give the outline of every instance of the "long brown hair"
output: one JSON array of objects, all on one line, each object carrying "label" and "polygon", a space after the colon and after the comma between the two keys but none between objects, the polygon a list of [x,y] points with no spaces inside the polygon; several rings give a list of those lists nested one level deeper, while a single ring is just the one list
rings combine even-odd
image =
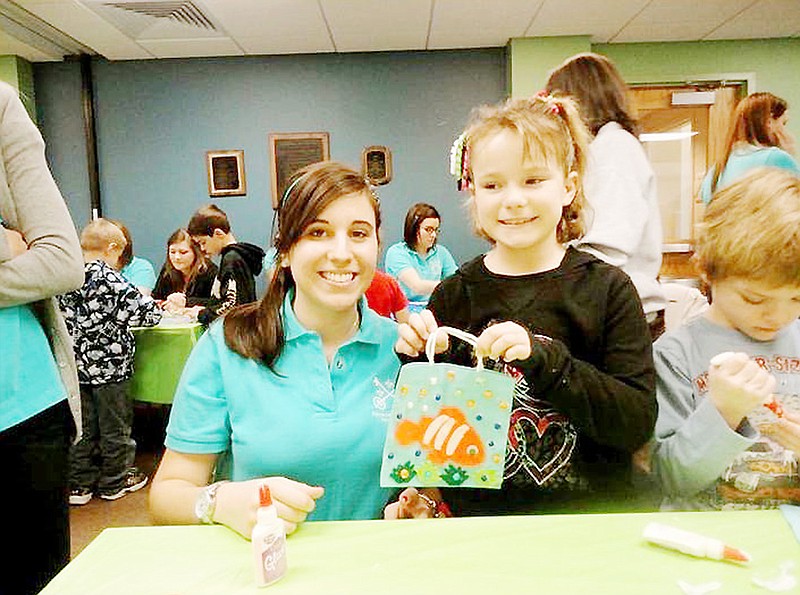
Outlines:
[{"label": "long brown hair", "polygon": [[348,194],[363,193],[372,198],[377,232],[381,224],[379,204],[366,179],[356,171],[338,162],[324,161],[304,167],[294,175],[279,206],[278,219],[278,230],[273,244],[277,251],[276,261],[277,269],[263,298],[257,302],[240,306],[230,311],[223,320],[225,341],[230,349],[246,358],[259,360],[271,368],[281,353],[284,345],[284,328],[281,313],[285,297],[295,283],[288,268],[281,266],[282,259],[301,238],[307,227],[333,202]]},{"label": "long brown hair", "polygon": [[588,52],[574,55],[550,73],[546,86],[548,92],[555,95],[568,95],[577,102],[582,118],[594,137],[601,127],[610,122],[616,122],[634,136],[638,136],[638,125],[629,103],[628,88],[624,80],[611,60],[599,54]]},{"label": "long brown hair", "polygon": [[[189,233],[186,229],[180,228],[172,233],[169,237],[166,244],[167,250],[167,255],[162,274],[166,275],[171,287],[178,288],[184,290],[202,273],[208,268],[208,260],[202,252],[198,244],[194,241]],[[169,255],[169,250],[170,246],[185,241],[190,248],[194,256],[194,260],[190,268],[188,276],[186,277],[172,265]]]},{"label": "long brown hair", "polygon": [[733,113],[726,142],[725,151],[715,164],[711,187],[712,193],[716,188],[720,177],[736,144],[741,143],[765,146],[781,146],[781,140],[769,126],[770,121],[781,117],[788,108],[787,102],[779,97],[767,92],[758,92],[750,95],[742,100],[737,106]]}]

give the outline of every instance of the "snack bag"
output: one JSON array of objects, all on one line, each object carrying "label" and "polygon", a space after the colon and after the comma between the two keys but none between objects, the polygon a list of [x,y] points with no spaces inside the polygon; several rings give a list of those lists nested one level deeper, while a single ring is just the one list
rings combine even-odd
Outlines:
[{"label": "snack bag", "polygon": [[403,365],[395,386],[394,404],[388,427],[379,482],[382,487],[474,487],[499,489],[502,484],[506,445],[515,381],[509,376],[483,368],[483,361],[479,359],[475,368],[446,363],[434,363],[435,340],[437,332],[444,332],[475,345],[477,340],[475,336],[449,327],[441,327],[427,340],[426,351],[428,362],[417,362]]}]

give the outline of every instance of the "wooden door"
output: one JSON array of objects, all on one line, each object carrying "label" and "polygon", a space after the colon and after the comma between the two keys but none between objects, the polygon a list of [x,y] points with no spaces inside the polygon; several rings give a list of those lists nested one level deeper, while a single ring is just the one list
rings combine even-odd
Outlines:
[{"label": "wooden door", "polygon": [[664,256],[661,273],[663,278],[695,278],[696,274],[690,260],[693,253],[694,230],[703,213],[703,205],[698,196],[700,185],[707,170],[724,148],[731,113],[742,90],[740,86],[725,86],[714,89],[709,103],[676,105],[672,98],[675,93],[696,93],[698,88],[691,86],[647,86],[633,88],[631,94],[633,103],[639,118],[641,138],[656,175],[664,236]]}]

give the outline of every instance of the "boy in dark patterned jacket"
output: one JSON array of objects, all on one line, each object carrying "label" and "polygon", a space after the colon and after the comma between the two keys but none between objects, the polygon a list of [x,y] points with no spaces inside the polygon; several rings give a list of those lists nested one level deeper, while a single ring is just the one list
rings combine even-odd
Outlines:
[{"label": "boy in dark patterned jacket", "polygon": [[128,384],[133,371],[134,341],[129,326],[154,326],[160,321],[162,313],[152,298],[144,296],[113,268],[127,243],[120,229],[106,219],[97,219],[87,225],[80,237],[85,261],[85,281],[81,288],[58,297],[74,344],[80,384],[83,430],[81,438],[72,448],[70,454],[70,505],[88,504],[95,491],[105,500],[115,500],[141,488],[147,483],[148,477],[133,466],[136,446],[132,436],[133,404],[128,391]]}]

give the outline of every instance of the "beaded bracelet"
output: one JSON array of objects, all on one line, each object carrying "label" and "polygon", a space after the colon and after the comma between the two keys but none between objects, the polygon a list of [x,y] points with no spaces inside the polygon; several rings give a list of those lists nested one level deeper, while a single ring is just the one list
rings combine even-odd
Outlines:
[{"label": "beaded bracelet", "polygon": [[418,492],[418,496],[425,502],[429,509],[433,518],[444,518],[453,516],[449,507],[445,502],[441,501],[437,502],[422,492]]}]

